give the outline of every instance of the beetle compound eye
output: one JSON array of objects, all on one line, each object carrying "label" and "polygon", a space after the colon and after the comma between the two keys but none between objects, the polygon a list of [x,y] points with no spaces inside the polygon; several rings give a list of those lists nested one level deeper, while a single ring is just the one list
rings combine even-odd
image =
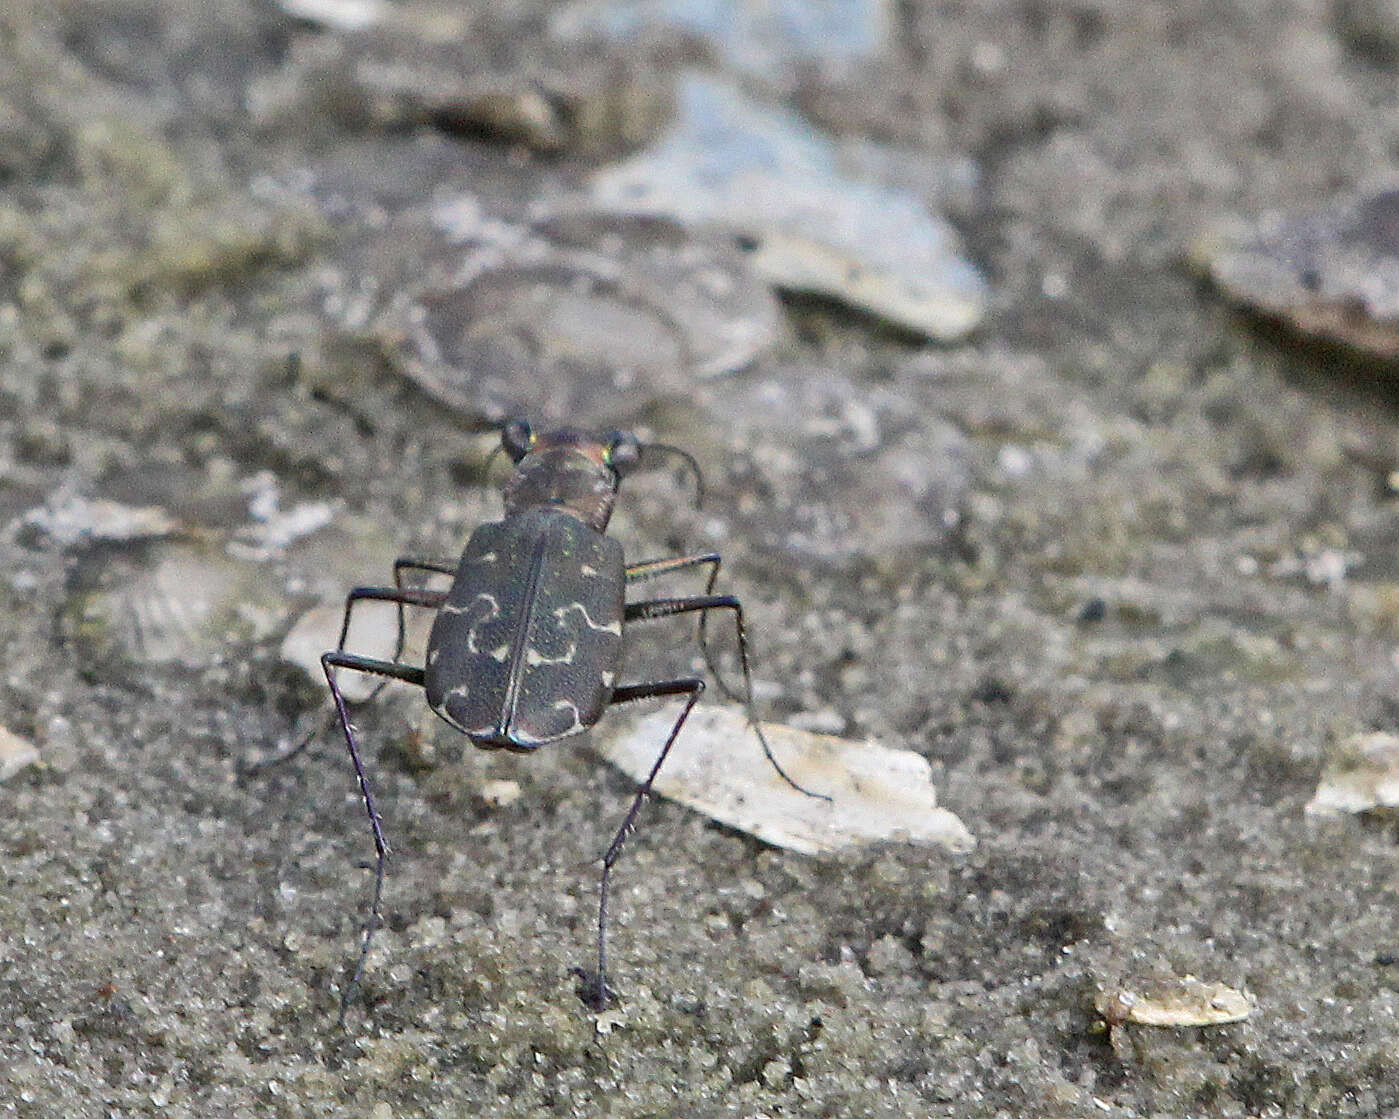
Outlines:
[{"label": "beetle compound eye", "polygon": [[531,447],[534,438],[530,426],[526,421],[517,419],[507,422],[501,430],[502,447],[514,462],[519,462]]},{"label": "beetle compound eye", "polygon": [[613,437],[607,453],[607,463],[619,476],[624,475],[639,463],[641,455],[640,445],[634,436],[618,432]]}]

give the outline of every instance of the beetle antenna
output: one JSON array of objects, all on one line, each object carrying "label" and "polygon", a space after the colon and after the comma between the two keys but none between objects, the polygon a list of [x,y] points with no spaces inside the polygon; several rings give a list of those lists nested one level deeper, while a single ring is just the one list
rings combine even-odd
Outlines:
[{"label": "beetle antenna", "polygon": [[683,459],[693,474],[695,481],[695,507],[698,511],[702,506],[704,495],[704,485],[702,473],[698,463],[694,456],[681,448],[672,445],[660,443],[648,443],[643,445],[643,452],[658,451],[668,453]]}]

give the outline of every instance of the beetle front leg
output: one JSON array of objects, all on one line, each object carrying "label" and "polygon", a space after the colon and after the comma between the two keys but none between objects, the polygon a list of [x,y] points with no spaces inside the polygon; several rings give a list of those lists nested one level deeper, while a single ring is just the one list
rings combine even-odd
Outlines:
[{"label": "beetle front leg", "polygon": [[[402,576],[405,571],[414,570],[437,574],[454,575],[457,566],[445,561],[413,557],[397,557],[393,563],[394,591],[403,593],[399,595],[383,593],[387,588],[354,588],[347,596],[339,637],[336,648],[343,653],[351,624],[354,602],[369,600],[391,601],[396,603],[397,625],[395,648],[391,659],[396,662],[402,656],[406,641],[406,621],[404,605],[412,605],[435,609],[445,600],[447,592],[405,587]],[[387,680],[373,691],[366,701],[376,699],[386,684]]]},{"label": "beetle front leg", "polygon": [[624,621],[650,620],[692,612],[706,612],[713,609],[733,610],[744,686],[743,700],[748,718],[769,762],[786,783],[803,794],[830,802],[829,796],[808,790],[793,779],[783,768],[774,755],[758,720],[754,699],[746,633],[741,604],[736,596],[729,595],[705,595],[692,597],[655,599],[625,604]]}]

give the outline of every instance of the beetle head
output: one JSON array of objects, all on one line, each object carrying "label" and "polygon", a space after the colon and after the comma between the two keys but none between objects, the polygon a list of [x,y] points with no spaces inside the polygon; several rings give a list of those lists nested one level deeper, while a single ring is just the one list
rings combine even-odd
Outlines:
[{"label": "beetle head", "polygon": [[502,447],[517,466],[505,489],[506,514],[519,512],[533,506],[551,506],[570,512],[601,533],[610,519],[620,479],[640,461],[641,446],[632,435],[616,432],[604,438],[568,429],[535,434],[526,422],[515,419],[502,428]]}]

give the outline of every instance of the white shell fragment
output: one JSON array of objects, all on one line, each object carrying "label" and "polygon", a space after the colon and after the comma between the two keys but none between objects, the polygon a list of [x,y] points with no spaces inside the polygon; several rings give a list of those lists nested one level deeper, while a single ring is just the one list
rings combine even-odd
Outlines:
[{"label": "white shell fragment", "polygon": [[326,502],[299,503],[289,510],[282,510],[280,490],[277,480],[271,472],[263,471],[248,480],[242,487],[248,498],[252,523],[241,530],[238,538],[230,543],[230,552],[242,558],[264,560],[275,557],[297,540],[318,531],[333,520],[336,509],[333,504]]},{"label": "white shell fragment", "polygon": [[383,0],[278,0],[279,6],[288,14],[297,19],[345,32],[357,32],[366,30],[383,22],[391,11],[391,6]]},{"label": "white shell fragment", "polygon": [[482,782],[478,790],[481,797],[485,802],[493,807],[502,808],[508,807],[518,801],[523,791],[519,782],[508,779],[489,779]]},{"label": "white shell fragment", "polygon": [[1095,1007],[1111,1027],[1128,1022],[1136,1024],[1163,1027],[1198,1027],[1227,1024],[1244,1020],[1253,1012],[1253,1002],[1246,994],[1220,983],[1202,981],[1191,974],[1177,978],[1123,984],[1113,989],[1099,992],[1095,1001]]},{"label": "white shell fragment", "polygon": [[1391,188],[1331,201],[1306,214],[1267,214],[1250,229],[1221,229],[1205,234],[1191,255],[1226,296],[1299,332],[1335,342],[1384,361],[1399,361],[1399,190]]},{"label": "white shell fragment", "polygon": [[7,781],[25,768],[39,761],[40,754],[31,742],[0,726],[0,782]]},{"label": "white shell fragment", "polygon": [[679,112],[672,130],[644,152],[596,172],[590,188],[596,205],[621,212],[666,215],[690,226],[723,228],[751,243],[750,263],[764,279],[780,288],[824,295],[929,338],[950,341],[964,337],[982,318],[987,298],[985,280],[958,252],[958,238],[950,226],[930,212],[915,192],[853,177],[844,170],[835,144],[787,110],[758,103],[724,81],[691,73],[679,82]]},{"label": "white shell fragment", "polygon": [[140,663],[215,664],[228,653],[230,642],[264,639],[276,628],[282,591],[262,567],[236,559],[225,552],[200,546],[165,545],[146,555],[107,557],[83,577],[90,582],[71,597],[65,615],[73,637],[100,660],[117,653]]},{"label": "white shell fragment", "polygon": [[[697,708],[690,716],[655,783],[656,792],[775,846],[814,855],[880,841],[940,844],[958,853],[972,849],[976,840],[954,814],[937,806],[929,762],[913,752],[802,731],[779,723],[761,724],[774,753],[790,776],[805,788],[832,797],[830,802],[795,791],[773,770],[741,709],[714,706]],[[649,773],[677,715],[671,710],[661,710],[636,720],[625,732],[598,739],[594,747],[606,759],[640,783]]]},{"label": "white shell fragment", "polygon": [[35,526],[60,545],[68,547],[81,543],[99,541],[124,543],[167,537],[180,532],[182,527],[179,521],[157,506],[130,506],[104,499],[88,499],[71,493],[53,497],[50,502],[25,514],[22,523]]},{"label": "white shell fragment", "polygon": [[1354,735],[1341,742],[1329,758],[1312,799],[1305,807],[1305,812],[1310,815],[1362,812],[1399,806],[1399,736],[1381,732]]},{"label": "white shell fragment", "polygon": [[551,17],[551,31],[567,39],[599,34],[630,42],[666,26],[711,42],[727,67],[765,81],[799,63],[823,62],[838,63],[871,60],[888,47],[895,18],[889,0],[747,0],[576,0]]}]

